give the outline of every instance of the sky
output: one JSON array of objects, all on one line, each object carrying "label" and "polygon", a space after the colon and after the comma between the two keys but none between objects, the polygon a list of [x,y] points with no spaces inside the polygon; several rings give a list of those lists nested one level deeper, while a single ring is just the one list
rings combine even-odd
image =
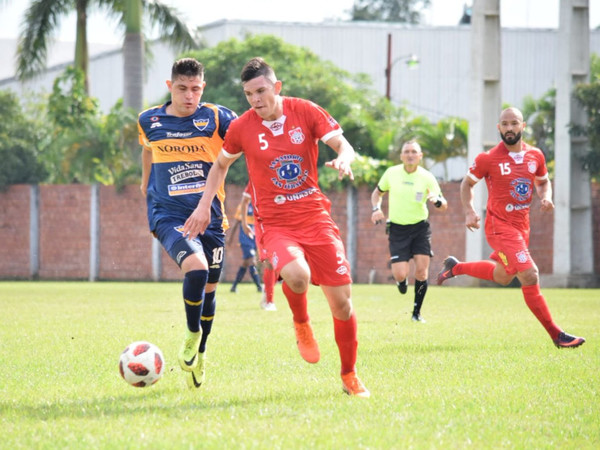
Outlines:
[{"label": "sky", "polygon": [[[224,19],[254,20],[300,22],[317,22],[348,19],[353,0],[304,0],[300,3],[269,0],[223,0],[219,2],[201,2],[197,0],[162,0],[183,13],[190,10],[188,24],[191,28]],[[559,0],[501,0],[501,18],[503,27],[550,28],[558,28]],[[462,14],[464,3],[472,4],[472,0],[432,0],[430,9],[424,13],[424,24],[438,26],[452,26],[457,24]],[[19,35],[21,19],[30,1],[26,0],[0,0],[0,39],[15,38]],[[90,43],[120,44],[122,40],[115,21],[105,19],[106,14],[101,11],[95,11],[90,14],[88,37]],[[75,17],[73,13],[62,20],[60,32],[55,36],[56,40],[71,42],[75,40]],[[600,0],[589,0],[590,10],[590,26],[594,28],[600,25]],[[207,4],[201,8],[202,3]]]}]

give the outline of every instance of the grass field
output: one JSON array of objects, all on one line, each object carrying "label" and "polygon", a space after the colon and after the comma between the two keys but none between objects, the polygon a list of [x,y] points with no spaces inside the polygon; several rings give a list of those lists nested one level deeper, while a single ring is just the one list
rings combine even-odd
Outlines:
[{"label": "grass field", "polygon": [[[343,395],[331,316],[320,290],[311,286],[309,309],[322,355],[320,363],[309,366],[297,353],[290,313],[279,286],[276,290],[277,313],[259,310],[260,296],[250,284],[240,285],[237,294],[229,293],[229,285],[221,285],[215,322],[208,348],[207,381],[199,391],[189,392],[175,358],[183,334],[184,316],[179,283],[0,282],[0,448],[228,448],[311,448],[334,449],[361,448],[488,448],[575,449],[600,447],[600,290],[543,290],[557,323],[569,332],[587,337],[587,344],[577,349],[558,350],[523,302],[520,289],[430,287],[423,311],[427,324],[411,323],[412,289],[402,298],[393,285],[354,285],[354,301],[359,323],[359,375],[373,395],[368,400]],[[118,373],[118,356],[128,343],[146,339],[160,346],[167,360],[165,376],[155,385],[144,389],[129,387]]]}]

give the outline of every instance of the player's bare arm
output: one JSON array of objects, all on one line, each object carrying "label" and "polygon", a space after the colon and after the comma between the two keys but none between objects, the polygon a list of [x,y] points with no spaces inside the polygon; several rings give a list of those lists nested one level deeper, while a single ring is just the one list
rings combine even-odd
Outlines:
[{"label": "player's bare arm", "polygon": [[535,184],[537,193],[541,201],[541,205],[540,209],[544,212],[551,211],[555,208],[552,199],[552,186],[550,181],[547,177],[541,180],[536,180]]},{"label": "player's bare arm", "polygon": [[189,239],[192,239],[200,234],[203,234],[209,225],[211,220],[211,207],[212,201],[217,192],[218,188],[223,184],[229,167],[237,158],[229,158],[224,155],[222,150],[217,159],[211,168],[208,175],[204,191],[198,205],[190,216],[186,221],[183,228],[183,236]]},{"label": "player's bare arm", "polygon": [[143,147],[142,150],[142,172],[140,188],[141,192],[145,197],[147,194],[147,189],[151,170],[152,162],[152,153],[150,149]]},{"label": "player's bare arm", "polygon": [[355,153],[353,148],[343,135],[338,135],[329,139],[326,144],[334,150],[339,155],[335,159],[325,163],[325,166],[338,170],[339,174],[338,179],[344,178],[344,176],[348,176],[351,180],[355,180],[352,172],[351,165],[355,158]]},{"label": "player's bare arm", "polygon": [[249,226],[247,222],[249,205],[250,203],[250,197],[245,195],[244,195],[242,199],[241,206],[241,225],[243,230],[246,235],[253,239],[254,239],[254,234],[252,230]]},{"label": "player's bare arm", "polygon": [[474,186],[477,182],[467,175],[462,179],[460,191],[461,201],[465,215],[465,226],[471,231],[480,228],[480,217],[476,212],[473,205],[474,197]]}]

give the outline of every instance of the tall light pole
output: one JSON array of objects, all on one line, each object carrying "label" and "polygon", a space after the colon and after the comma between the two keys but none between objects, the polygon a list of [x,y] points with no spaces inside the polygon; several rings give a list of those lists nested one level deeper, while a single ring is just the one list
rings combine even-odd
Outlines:
[{"label": "tall light pole", "polygon": [[418,67],[419,63],[418,57],[414,54],[409,54],[397,57],[392,61],[392,34],[388,32],[387,49],[387,60],[385,72],[386,80],[386,97],[389,101],[391,98],[391,74],[392,68],[397,62],[402,61],[406,61],[407,67],[410,69],[414,69]]}]

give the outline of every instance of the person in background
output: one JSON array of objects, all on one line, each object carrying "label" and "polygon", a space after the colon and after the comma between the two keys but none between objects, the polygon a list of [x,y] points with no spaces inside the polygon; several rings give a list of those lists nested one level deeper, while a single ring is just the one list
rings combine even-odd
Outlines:
[{"label": "person in background", "polygon": [[257,288],[257,292],[262,292],[261,281],[256,266],[256,246],[253,229],[254,227],[254,218],[252,205],[249,201],[245,202],[246,198],[250,199],[249,194],[244,193],[242,199],[236,210],[235,218],[238,222],[234,226],[232,232],[239,226],[239,231],[238,236],[240,247],[242,251],[242,261],[230,290],[233,293],[237,292],[237,286],[242,280],[247,271],[249,272],[251,277]]},{"label": "person in background", "polygon": [[355,157],[354,149],[343,136],[341,127],[324,109],[312,102],[298,98],[281,96],[282,82],[278,80],[272,68],[261,58],[253,58],[242,68],[241,79],[244,93],[251,108],[233,123],[227,134],[224,146],[209,174],[204,196],[195,212],[186,221],[183,232],[191,237],[203,232],[211,222],[210,198],[225,179],[229,166],[244,153],[252,189],[256,228],[260,228],[260,247],[265,250],[276,273],[283,281],[282,288],[292,312],[298,348],[302,357],[309,363],[317,363],[320,358],[320,350],[314,336],[308,312],[307,292],[310,283],[320,286],[326,297],[333,317],[334,334],[341,361],[342,390],[349,395],[365,398],[371,395],[356,374],[357,345],[357,323],[351,297],[351,282],[350,267],[338,229],[330,214],[331,203],[319,188],[317,167],[318,141],[322,141],[336,152],[338,157],[324,164],[338,171],[340,179],[346,176],[353,180],[351,165]]},{"label": "person in background", "polygon": [[385,216],[381,208],[382,198],[389,192],[389,201],[387,226],[389,243],[391,270],[399,291],[402,295],[407,292],[407,278],[409,274],[409,260],[414,259],[415,271],[414,301],[412,315],[412,320],[416,322],[426,322],[421,315],[421,309],[427,292],[430,261],[433,254],[431,247],[431,228],[428,221],[429,211],[427,205],[428,201],[435,207],[442,211],[446,211],[448,204],[434,175],[420,165],[423,155],[420,145],[412,139],[403,145],[401,151],[401,164],[388,168],[371,194],[372,211],[371,220],[375,225],[385,222]]},{"label": "person in background", "polygon": [[187,323],[184,340],[178,355],[180,366],[187,374],[186,378],[189,388],[199,388],[205,379],[205,353],[207,340],[212,328],[216,305],[216,290],[222,267],[224,247],[225,229],[229,226],[224,211],[224,188],[222,184],[216,187],[217,195],[211,195],[209,206],[213,218],[202,235],[184,237],[183,232],[185,222],[197,206],[203,192],[207,176],[223,144],[226,131],[237,116],[234,112],[220,105],[200,102],[205,86],[203,64],[191,58],[176,60],[172,67],[171,78],[165,82],[172,98],[168,103],[150,108],[140,113],[138,120],[139,141],[142,146],[142,173],[141,190],[146,199],[150,230],[173,260],[180,268],[183,275],[183,300]]},{"label": "person in background", "polygon": [[275,273],[269,261],[265,251],[260,247],[261,237],[256,233],[260,233],[260,227],[256,228],[248,223],[251,216],[245,212],[249,211],[252,206],[251,200],[250,185],[248,184],[243,194],[241,205],[242,212],[241,216],[242,220],[241,225],[245,231],[255,242],[257,252],[259,256],[259,260],[262,266],[263,288],[263,295],[259,306],[266,311],[277,311],[274,301],[274,287],[277,280]]},{"label": "person in background", "polygon": [[465,215],[465,226],[471,231],[480,228],[480,218],[474,207],[474,185],[484,178],[488,189],[487,211],[485,222],[486,239],[493,251],[490,257],[493,261],[460,262],[452,255],[444,260],[443,267],[437,277],[437,282],[440,286],[446,280],[459,275],[468,275],[507,286],[515,277],[520,281],[522,293],[526,304],[550,336],[556,347],[579,347],[586,339],[567,334],[554,322],[545,299],[540,290],[538,269],[529,251],[530,222],[529,213],[535,190],[540,200],[541,211],[553,211],[552,190],[543,152],[523,142],[522,135],[526,125],[520,110],[511,106],[501,112],[497,127],[502,141],[490,150],[478,154],[461,184],[461,201]]}]

